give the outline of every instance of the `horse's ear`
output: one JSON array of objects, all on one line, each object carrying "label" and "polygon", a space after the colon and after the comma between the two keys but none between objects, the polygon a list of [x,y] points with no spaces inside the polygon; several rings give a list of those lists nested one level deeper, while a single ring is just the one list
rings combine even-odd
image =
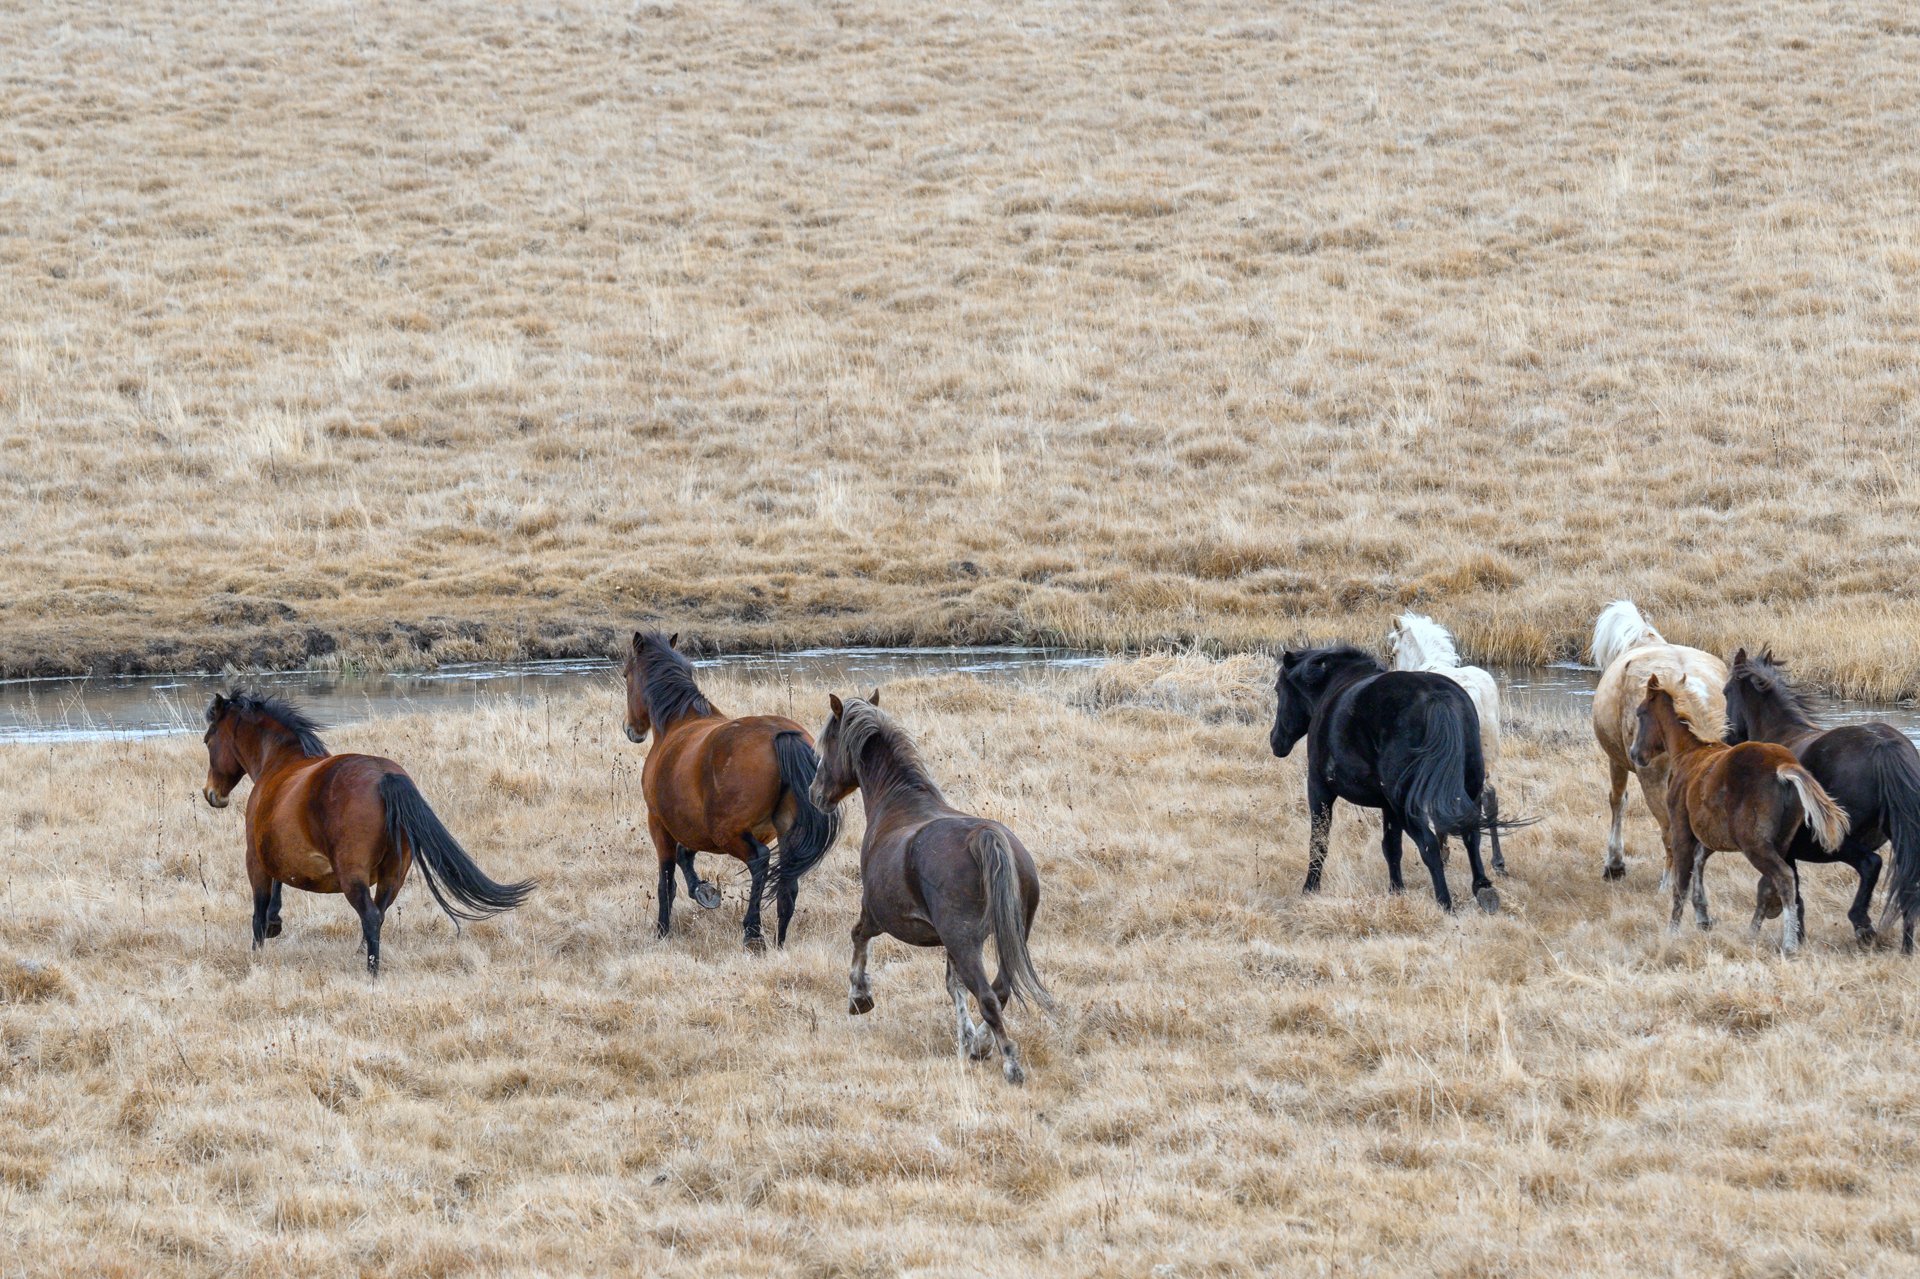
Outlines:
[{"label": "horse's ear", "polygon": [[1661,691],[1661,687],[1658,675],[1652,675],[1649,679],[1645,690],[1649,693]]},{"label": "horse's ear", "polygon": [[1743,646],[1736,650],[1733,659],[1733,665],[1738,666],[1745,665],[1750,660],[1746,648]]},{"label": "horse's ear", "polygon": [[1281,663],[1284,668],[1291,668],[1296,665],[1299,659],[1299,654],[1289,648],[1281,653]]},{"label": "horse's ear", "polygon": [[677,650],[680,638],[680,633],[676,632],[671,635],[668,643],[669,647]]},{"label": "horse's ear", "polygon": [[631,646],[632,650],[636,653],[640,652],[643,647],[643,638],[642,633],[636,630],[632,635]]},{"label": "horse's ear", "polygon": [[829,694],[829,702],[831,711],[834,718],[841,718],[844,712],[844,708],[840,698],[834,694]]},{"label": "horse's ear", "polygon": [[206,711],[206,721],[211,724],[225,708],[227,703],[224,694],[216,693]]},{"label": "horse's ear", "polygon": [[879,705],[880,693],[878,686],[876,686],[871,693],[867,700],[869,704],[877,707]]}]

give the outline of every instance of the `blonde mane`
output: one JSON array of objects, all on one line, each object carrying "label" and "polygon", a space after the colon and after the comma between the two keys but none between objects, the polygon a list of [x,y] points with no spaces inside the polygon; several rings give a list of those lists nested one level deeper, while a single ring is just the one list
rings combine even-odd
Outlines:
[{"label": "blonde mane", "polygon": [[1593,664],[1603,672],[1609,668],[1623,655],[1633,649],[1649,645],[1663,645],[1669,642],[1648,623],[1631,600],[1622,599],[1610,603],[1601,613],[1596,622],[1590,652]]},{"label": "blonde mane", "polygon": [[1657,675],[1663,690],[1670,694],[1678,716],[1694,735],[1704,741],[1716,742],[1724,740],[1727,728],[1724,707],[1716,705],[1712,683],[1686,655],[1688,650],[1669,650],[1648,652],[1635,660],[1631,669],[1633,681],[1640,686],[1642,699],[1647,679]]}]

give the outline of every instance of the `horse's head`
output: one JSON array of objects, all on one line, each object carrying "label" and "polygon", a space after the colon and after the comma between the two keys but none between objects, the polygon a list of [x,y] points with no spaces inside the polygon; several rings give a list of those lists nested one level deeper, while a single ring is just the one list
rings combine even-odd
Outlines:
[{"label": "horse's head", "polygon": [[1276,686],[1277,705],[1274,724],[1270,734],[1270,748],[1276,757],[1285,759],[1309,727],[1318,689],[1315,685],[1323,680],[1325,674],[1312,669],[1318,655],[1288,650],[1282,654]]},{"label": "horse's head", "polygon": [[1673,706],[1671,694],[1661,686],[1657,675],[1649,678],[1636,718],[1636,732],[1629,754],[1630,759],[1636,767],[1645,767],[1669,748],[1661,718],[1656,711],[1656,702],[1663,698],[1669,712]]},{"label": "horse's head", "polygon": [[[831,810],[859,788],[859,778],[855,767],[854,752],[844,730],[846,707],[838,696],[829,694],[830,719],[817,738],[820,762],[808,796],[814,806],[824,811]],[[866,700],[869,706],[878,707],[879,691],[877,687]]]},{"label": "horse's head", "polygon": [[1743,647],[1737,650],[1730,668],[1729,678],[1723,689],[1727,716],[1727,732],[1724,739],[1730,746],[1751,740],[1753,735],[1752,710],[1749,704],[1749,697],[1757,677],[1746,649]]},{"label": "horse's head", "polygon": [[234,712],[233,703],[223,694],[215,696],[206,711],[207,730],[203,739],[208,749],[209,766],[202,794],[211,807],[218,809],[228,806],[231,792],[246,773],[234,735],[240,716]]},{"label": "horse's head", "polygon": [[[650,636],[635,631],[623,665],[625,689],[624,733],[630,742],[644,743],[653,728],[646,696],[647,669],[650,658],[650,646],[662,643],[657,633]],[[665,640],[665,646],[670,650],[677,646],[678,633]]]}]

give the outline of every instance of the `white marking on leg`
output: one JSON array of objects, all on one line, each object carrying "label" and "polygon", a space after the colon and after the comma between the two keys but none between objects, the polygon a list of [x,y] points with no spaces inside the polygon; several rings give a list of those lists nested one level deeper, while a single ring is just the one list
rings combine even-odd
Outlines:
[{"label": "white marking on leg", "polygon": [[1796,952],[1799,946],[1799,923],[1800,909],[1797,900],[1783,908],[1784,935],[1782,941],[1782,955],[1790,955]]}]

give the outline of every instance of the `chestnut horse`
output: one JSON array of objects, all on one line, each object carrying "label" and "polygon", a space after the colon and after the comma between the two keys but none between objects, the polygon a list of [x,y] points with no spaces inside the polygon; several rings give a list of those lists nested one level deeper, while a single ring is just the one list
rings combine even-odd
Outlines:
[{"label": "chestnut horse", "polygon": [[[862,793],[867,826],[860,856],[862,895],[860,915],[852,931],[849,1014],[864,1014],[874,1007],[867,971],[868,945],[882,933],[914,946],[946,948],[946,988],[953,1001],[958,1050],[963,1057],[983,1060],[998,1045],[1008,1083],[1024,1081],[1017,1048],[1006,1035],[1002,1012],[1015,995],[1049,1008],[1052,1003],[1032,964],[1027,943],[1039,900],[1039,882],[1032,858],[1018,838],[1001,823],[963,813],[947,803],[910,741],[879,709],[877,689],[868,699],[830,697],[831,717],[820,737],[822,761],[813,785],[814,802],[823,807],[837,804],[857,788]],[[988,983],[981,949],[992,934],[1000,972]],[[979,1006],[986,1030],[972,1023],[965,1003],[970,992]]]},{"label": "chestnut horse", "polygon": [[[1594,697],[1592,719],[1595,735],[1610,768],[1611,823],[1602,877],[1615,880],[1625,876],[1623,821],[1629,771],[1639,779],[1642,796],[1665,838],[1669,809],[1666,799],[1667,761],[1663,755],[1644,766],[1634,764],[1629,753],[1647,680],[1658,675],[1695,732],[1717,742],[1724,736],[1725,710],[1723,687],[1729,675],[1725,664],[1711,653],[1670,643],[1644,619],[1632,601],[1620,600],[1608,605],[1597,620],[1591,650],[1594,663],[1602,672]],[[1669,865],[1662,874],[1661,887],[1667,886],[1674,869]]]},{"label": "chestnut horse", "polygon": [[[1800,945],[1800,898],[1789,850],[1804,821],[1820,849],[1837,849],[1848,833],[1849,817],[1787,748],[1771,743],[1747,742],[1732,746],[1699,738],[1676,708],[1672,693],[1653,675],[1645,684],[1630,755],[1637,767],[1664,758],[1666,775],[1668,861],[1673,873],[1670,926],[1677,930],[1690,886],[1698,926],[1711,927],[1704,887],[1704,866],[1711,852],[1738,849],[1767,880],[1785,906],[1782,951],[1790,954]],[[1751,925],[1757,933],[1766,913],[1757,907]]]},{"label": "chestnut horse", "polygon": [[535,887],[534,880],[499,885],[484,874],[433,813],[404,769],[392,760],[361,754],[330,755],[310,719],[284,701],[249,692],[215,696],[206,713],[209,767],[202,795],[213,808],[223,808],[243,775],[254,781],[246,809],[246,867],[254,898],[253,947],[280,933],[280,892],[283,884],[314,893],[341,893],[361,921],[369,973],[378,976],[382,922],[416,858],[431,894],[457,925],[517,907]]},{"label": "chestnut horse", "polygon": [[[626,690],[625,733],[631,742],[653,741],[643,767],[643,792],[659,867],[657,936],[668,936],[675,893],[674,867],[682,869],[690,895],[705,909],[718,907],[720,894],[694,871],[695,851],[727,854],[747,863],[751,883],[744,924],[744,942],[751,948],[762,947],[761,903],[771,887],[777,906],[777,943],[783,946],[794,909],[799,879],[828,853],[838,834],[838,814],[818,808],[808,797],[818,764],[811,737],[799,723],[781,716],[726,717],[702,694],[694,680],[692,664],[674,648],[678,638],[635,632],[624,666]],[[770,842],[778,839],[779,865],[771,867]]]}]

